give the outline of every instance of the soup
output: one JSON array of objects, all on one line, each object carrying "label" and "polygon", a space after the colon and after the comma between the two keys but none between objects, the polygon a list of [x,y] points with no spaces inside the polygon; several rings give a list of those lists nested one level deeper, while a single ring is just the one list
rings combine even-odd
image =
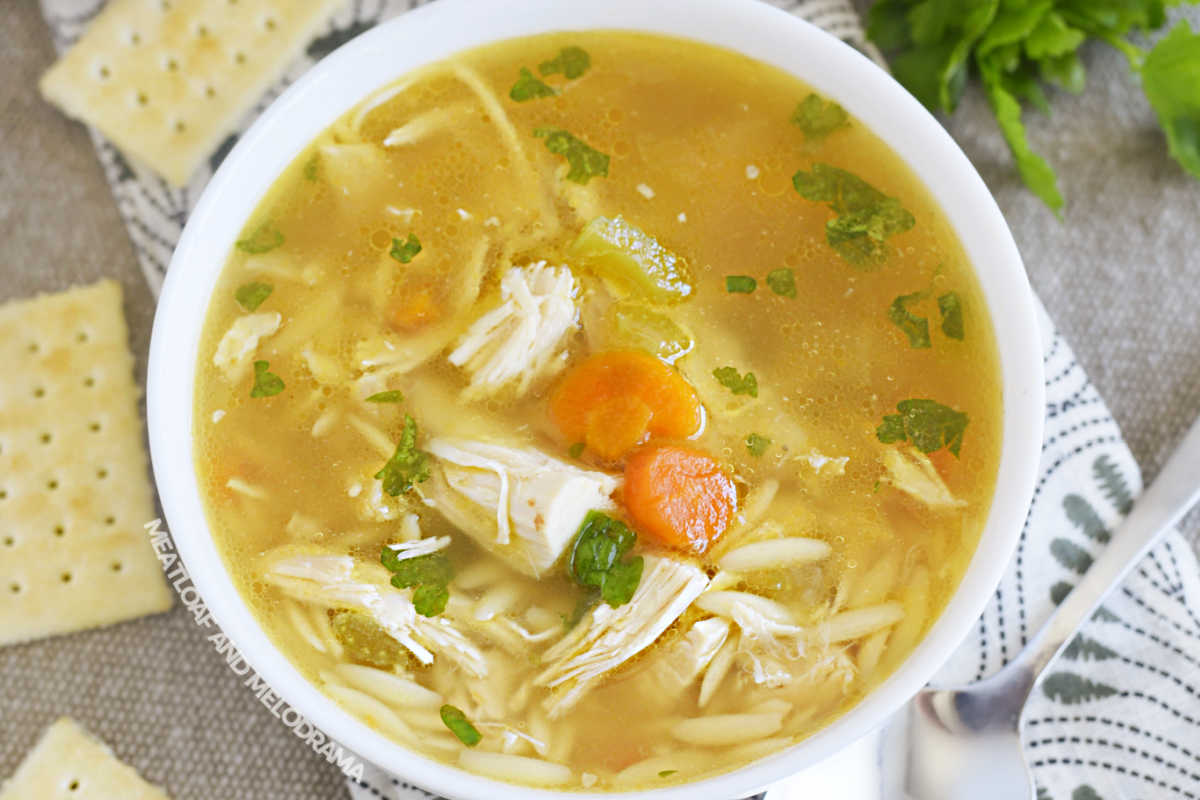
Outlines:
[{"label": "soup", "polygon": [[197,372],[196,459],[213,533],[238,588],[276,644],[331,699],[401,745],[474,772],[528,785],[617,790],[670,785],[737,768],[805,738],[851,708],[911,653],[960,581],[987,516],[999,460],[1001,396],[996,345],[979,287],[948,223],[907,167],[860,123],[789,75],[722,49],[628,32],[589,32],[502,41],[420,70],[373,94],[320,135],[275,182],[232,250],[210,304]]}]

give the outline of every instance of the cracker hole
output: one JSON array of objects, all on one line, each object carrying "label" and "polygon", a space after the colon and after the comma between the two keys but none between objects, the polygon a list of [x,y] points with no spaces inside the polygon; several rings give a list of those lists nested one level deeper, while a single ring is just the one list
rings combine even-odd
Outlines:
[{"label": "cracker hole", "polygon": [[245,53],[241,51],[237,51],[234,55],[234,62],[240,65],[246,63],[246,58]]},{"label": "cracker hole", "polygon": [[181,134],[186,130],[186,123],[182,120],[178,120],[174,124],[173,128],[175,132]]},{"label": "cracker hole", "polygon": [[20,594],[22,590],[22,586],[16,582],[12,582],[9,586],[10,593],[14,594]]},{"label": "cracker hole", "polygon": [[174,72],[178,70],[179,64],[175,58],[170,56],[165,56],[163,63],[163,70],[170,72]]},{"label": "cracker hole", "polygon": [[113,526],[116,522],[116,518],[111,515],[104,517],[104,524],[109,526]]},{"label": "cracker hole", "polygon": [[95,433],[100,432],[101,426],[99,422],[93,421],[88,426],[89,431]]},{"label": "cracker hole", "polygon": [[5,500],[8,496],[8,492],[4,489],[0,489],[0,500]]},{"label": "cracker hole", "polygon": [[[89,337],[86,331],[79,331],[76,335],[76,343],[84,343],[88,341]],[[144,93],[139,93],[139,102],[143,104],[149,101],[147,97],[145,100],[141,99],[145,97]]]},{"label": "cracker hole", "polygon": [[39,437],[39,442],[44,445],[48,445],[52,440],[51,434],[47,432],[42,432]]},{"label": "cracker hole", "polygon": [[108,80],[111,76],[111,72],[109,68],[105,65],[100,65],[97,70],[97,77],[102,80]]},{"label": "cracker hole", "polygon": [[44,387],[34,387],[33,396],[40,399],[45,396],[46,392]]},{"label": "cracker hole", "polygon": [[202,24],[200,24],[195,27],[194,32],[197,37],[205,37],[209,35],[209,30],[207,26]]},{"label": "cracker hole", "polygon": [[30,342],[27,347],[28,353],[36,353],[40,350],[38,342]]},{"label": "cracker hole", "polygon": [[3,545],[6,547],[15,547],[16,541],[14,537],[10,535],[3,536]]},{"label": "cracker hole", "polygon": [[94,377],[89,376],[84,379],[83,384],[86,387],[91,388],[95,386],[96,382]]},{"label": "cracker hole", "polygon": [[[136,104],[140,106],[144,106],[148,105],[149,101],[149,97],[145,92],[139,91],[135,96],[135,100]],[[79,339],[77,338],[78,341],[83,341],[85,340]]]},{"label": "cracker hole", "polygon": [[103,480],[107,478],[109,474],[108,470],[105,468],[99,468],[96,473],[97,479]]},{"label": "cracker hole", "polygon": [[80,787],[80,783],[77,779],[73,779],[68,785],[68,790],[73,792],[77,791]]},{"label": "cracker hole", "polygon": [[172,7],[170,0],[161,0],[160,5],[160,11],[166,12],[170,11]]},{"label": "cracker hole", "polygon": [[271,17],[267,17],[263,23],[263,28],[269,31],[274,31],[277,27],[277,23],[275,19]]},{"label": "cracker hole", "polygon": [[65,584],[70,583],[72,579],[72,574],[69,572],[63,572],[60,577],[61,582]]},{"label": "cracker hole", "polygon": [[113,561],[110,566],[111,571],[115,573],[119,573],[123,571],[123,566],[122,562],[118,561]]},{"label": "cracker hole", "polygon": [[210,99],[215,98],[216,94],[215,88],[211,86],[206,86],[204,90],[205,96]]},{"label": "cracker hole", "polygon": [[53,491],[59,488],[59,481],[56,479],[51,479],[47,482],[46,487],[47,489]]},{"label": "cracker hole", "polygon": [[130,31],[127,37],[127,41],[129,45],[134,46],[141,44],[141,38],[139,33],[135,31]]},{"label": "cracker hole", "polygon": [[59,524],[59,525],[54,526],[53,531],[54,537],[61,538],[65,536],[65,529],[63,525]]}]

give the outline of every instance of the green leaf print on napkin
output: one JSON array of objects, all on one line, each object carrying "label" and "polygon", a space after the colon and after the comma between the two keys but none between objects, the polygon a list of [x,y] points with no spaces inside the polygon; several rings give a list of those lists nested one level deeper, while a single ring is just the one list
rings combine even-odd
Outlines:
[{"label": "green leaf print on napkin", "polygon": [[1124,477],[1120,472],[1118,467],[1110,461],[1108,454],[1102,454],[1093,462],[1093,474],[1108,500],[1123,514],[1127,514],[1133,506],[1133,496]]},{"label": "green leaf print on napkin", "polygon": [[1081,575],[1087,572],[1093,562],[1092,556],[1085,550],[1069,540],[1062,538],[1056,538],[1051,543],[1050,547],[1051,553],[1062,566]]},{"label": "green leaf print on napkin", "polygon": [[1080,785],[1072,792],[1071,800],[1105,800],[1089,785]]},{"label": "green leaf print on napkin", "polygon": [[1087,500],[1077,494],[1070,494],[1063,499],[1063,507],[1069,520],[1089,538],[1103,544],[1110,540],[1111,535],[1095,510]]},{"label": "green leaf print on napkin", "polygon": [[1117,652],[1097,641],[1079,634],[1075,637],[1062,652],[1062,656],[1070,660],[1097,661],[1107,660],[1119,656]]},{"label": "green leaf print on napkin", "polygon": [[1042,692],[1050,699],[1066,705],[1075,705],[1117,694],[1118,690],[1106,684],[1092,681],[1077,674],[1069,672],[1055,672],[1042,681]]}]

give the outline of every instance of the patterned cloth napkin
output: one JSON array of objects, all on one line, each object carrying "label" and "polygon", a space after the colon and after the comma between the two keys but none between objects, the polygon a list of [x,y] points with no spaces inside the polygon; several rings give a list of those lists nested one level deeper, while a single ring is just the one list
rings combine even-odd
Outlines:
[{"label": "patterned cloth napkin", "polygon": [[[1200,800],[1200,662],[1200,567],[1190,546],[1174,532],[1140,564],[1066,650],[1027,707],[1024,732],[1027,756],[1039,786],[1039,800],[1099,800],[1177,798]],[[1014,559],[976,628],[938,675],[936,683],[955,684],[977,680],[996,671],[1016,653],[1090,565],[1141,489],[1140,473],[1108,409],[1043,309],[1041,313],[1047,394],[1045,442],[1034,499]],[[148,283],[157,294],[179,234],[202,189],[237,138],[231,135],[186,187],[178,190],[127,162],[115,148],[93,131],[93,140]],[[410,10],[425,0],[351,0],[239,127],[243,131],[286,87],[328,52],[379,22]],[[879,55],[865,39],[861,22],[848,0],[766,0],[825,29],[879,61]],[[40,0],[60,51],[78,37],[105,0]],[[362,781],[349,783],[354,800],[428,798],[433,796],[370,764]]]}]

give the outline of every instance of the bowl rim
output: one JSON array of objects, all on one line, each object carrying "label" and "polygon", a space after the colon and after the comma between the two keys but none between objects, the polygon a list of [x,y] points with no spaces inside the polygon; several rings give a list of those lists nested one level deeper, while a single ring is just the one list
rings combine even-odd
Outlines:
[{"label": "bowl rim", "polygon": [[[841,40],[793,15],[756,0],[573,0],[438,0],[376,26],[328,55],[275,100],[235,145],[205,189],[183,231],[164,282],[153,326],[147,380],[147,414],[152,463],[162,507],[177,549],[214,620],[257,674],[308,721],[354,752],[420,786],[450,797],[476,799],[621,797],[672,800],[744,796],[826,758],[878,727],[924,685],[973,627],[1001,577],[1019,537],[1032,496],[1042,438],[1044,399],[1042,354],[1035,302],[1019,253],[1001,213],[977,172],[937,120],[883,70]],[[727,773],[676,786],[628,792],[587,792],[540,789],[493,780],[429,758],[385,738],[318,691],[272,643],[240,597],[209,532],[193,462],[194,384],[200,335],[215,283],[241,227],[278,175],[304,146],[349,108],[413,68],[490,42],[547,31],[630,30],[695,40],[727,48],[789,72],[843,106],[899,154],[939,204],[967,254],[987,302],[1000,355],[1003,384],[1003,444],[995,492],[979,545],[947,606],[913,653],[881,684],[827,727],[785,750]]]}]

